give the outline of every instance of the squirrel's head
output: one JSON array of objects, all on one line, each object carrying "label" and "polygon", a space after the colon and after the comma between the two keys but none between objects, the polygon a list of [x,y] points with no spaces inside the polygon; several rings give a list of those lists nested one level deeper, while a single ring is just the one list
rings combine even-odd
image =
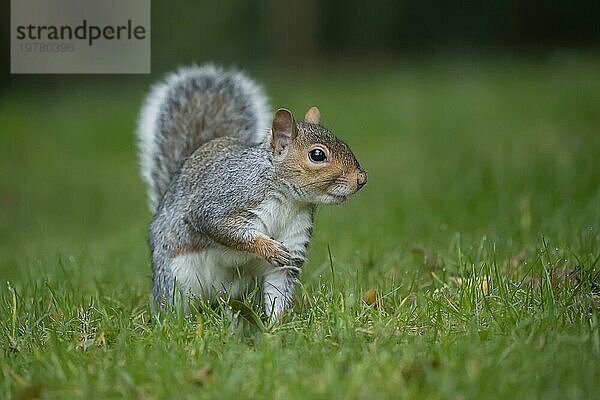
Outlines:
[{"label": "squirrel's head", "polygon": [[342,202],[350,195],[362,188],[367,183],[367,173],[363,170],[348,146],[320,124],[320,112],[317,107],[313,107],[308,110],[303,121],[295,122],[291,112],[286,109],[279,109],[275,114],[272,125],[272,133],[270,147],[275,161],[278,165],[278,174],[293,196],[302,201],[329,204]]}]

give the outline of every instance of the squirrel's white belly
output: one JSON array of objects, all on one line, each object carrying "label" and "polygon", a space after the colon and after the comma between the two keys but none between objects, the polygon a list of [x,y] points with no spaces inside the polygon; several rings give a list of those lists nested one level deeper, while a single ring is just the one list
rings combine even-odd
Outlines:
[{"label": "squirrel's white belly", "polygon": [[248,253],[237,251],[215,243],[214,247],[196,252],[191,252],[174,258],[171,265],[173,273],[179,287],[183,289],[186,295],[197,296],[209,300],[216,300],[218,296],[226,294],[234,298],[238,298],[243,294],[251,290],[271,266],[265,261]]},{"label": "squirrel's white belly", "polygon": [[[221,295],[239,298],[250,291],[262,282],[266,274],[276,268],[263,259],[249,253],[234,250],[218,243],[209,248],[177,256],[172,261],[171,267],[178,286],[188,295],[197,296],[210,301],[215,300]],[[301,208],[268,197],[255,211],[256,219],[254,223],[256,229],[280,241],[292,252],[303,251],[308,238],[311,221],[310,209]]]}]

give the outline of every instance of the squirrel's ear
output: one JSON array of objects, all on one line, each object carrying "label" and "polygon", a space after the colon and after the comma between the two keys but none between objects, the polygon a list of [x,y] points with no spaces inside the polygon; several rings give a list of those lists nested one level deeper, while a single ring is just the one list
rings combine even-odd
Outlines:
[{"label": "squirrel's ear", "polygon": [[275,154],[275,155],[282,156],[286,154],[289,147],[297,135],[297,128],[292,114],[289,110],[281,108],[275,114],[272,125],[272,139],[271,146]]},{"label": "squirrel's ear", "polygon": [[306,123],[320,124],[321,114],[319,109],[315,106],[314,106],[309,109],[305,115],[304,120]]}]

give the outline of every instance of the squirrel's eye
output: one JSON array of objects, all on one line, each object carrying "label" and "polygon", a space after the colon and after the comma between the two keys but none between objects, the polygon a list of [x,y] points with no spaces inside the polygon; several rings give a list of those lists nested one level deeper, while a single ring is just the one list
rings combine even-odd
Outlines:
[{"label": "squirrel's eye", "polygon": [[311,160],[312,161],[318,163],[324,162],[327,158],[325,153],[324,150],[323,150],[319,148],[315,148],[309,152],[309,156]]}]

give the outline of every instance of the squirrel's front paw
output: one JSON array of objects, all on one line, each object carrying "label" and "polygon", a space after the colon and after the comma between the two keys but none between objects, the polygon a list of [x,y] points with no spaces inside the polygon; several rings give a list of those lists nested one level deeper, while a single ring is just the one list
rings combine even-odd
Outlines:
[{"label": "squirrel's front paw", "polygon": [[279,267],[292,265],[292,258],[287,248],[281,243],[265,235],[261,235],[254,239],[251,243],[250,251],[265,258],[272,265]]},{"label": "squirrel's front paw", "polygon": [[267,259],[271,264],[277,267],[287,266],[292,264],[292,258],[290,254],[288,249],[281,243],[277,241],[273,240],[272,242],[273,246],[273,251],[271,255]]}]

